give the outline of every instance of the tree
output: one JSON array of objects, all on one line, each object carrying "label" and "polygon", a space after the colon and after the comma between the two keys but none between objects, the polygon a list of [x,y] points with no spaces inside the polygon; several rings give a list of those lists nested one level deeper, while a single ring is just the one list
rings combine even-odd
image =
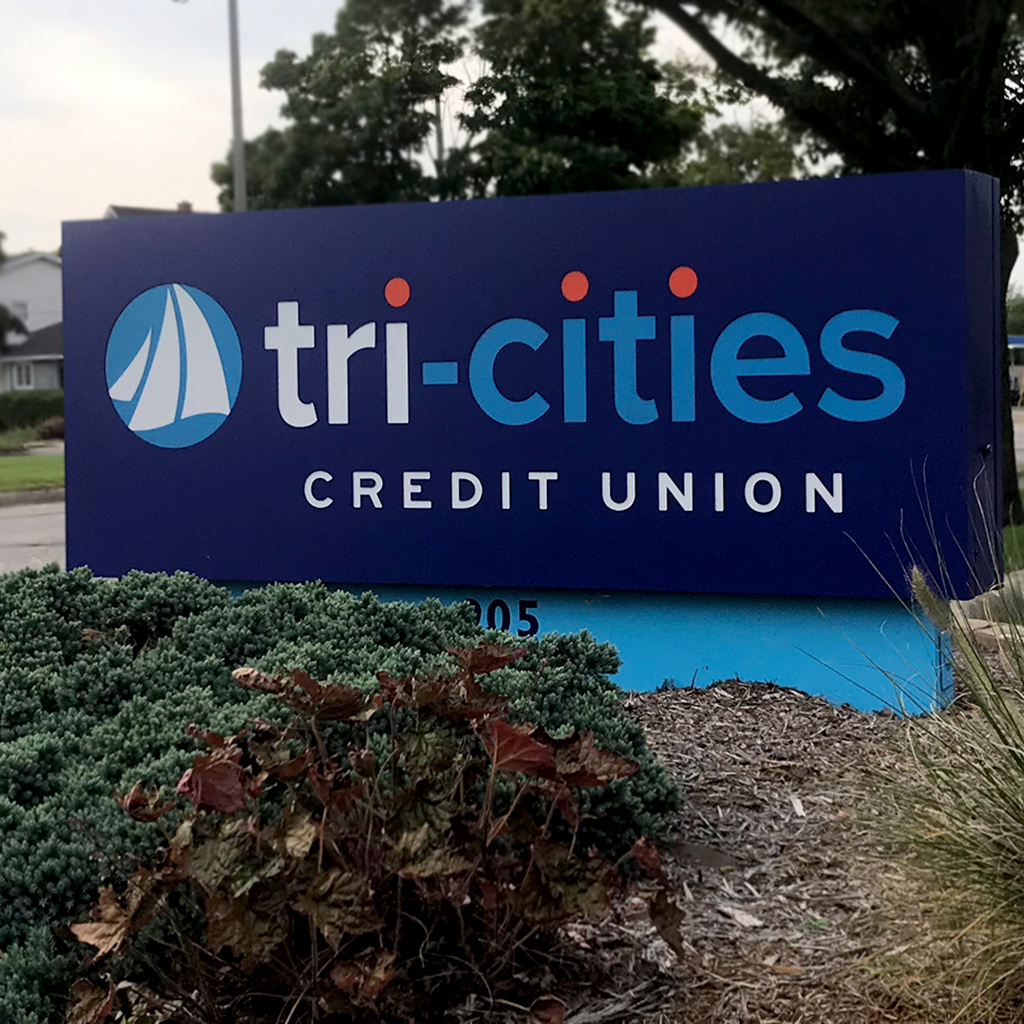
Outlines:
[{"label": "tree", "polygon": [[[283,129],[271,129],[246,145],[249,204],[254,209],[425,199],[435,194],[437,185],[424,168],[423,153],[437,122],[434,105],[455,79],[442,69],[463,53],[462,29],[469,0],[349,0],[337,16],[334,33],[315,35],[311,54],[303,59],[283,49],[262,71],[262,86],[286,93],[282,113],[291,123]],[[221,186],[220,203],[223,209],[233,208],[233,178],[229,159],[213,167],[213,178]]]},{"label": "tree", "polygon": [[478,54],[488,69],[467,92],[469,110],[461,116],[463,125],[480,139],[461,154],[468,188],[475,194],[515,195],[618,189],[665,182],[664,167],[677,158],[683,145],[700,131],[703,115],[696,106],[668,93],[664,71],[649,53],[655,33],[637,9],[628,10],[617,0],[483,0],[484,19],[475,32]]},{"label": "tree", "polygon": [[1018,292],[1011,289],[1006,299],[1007,321],[1007,334],[1012,335],[1024,335],[1024,293]]},{"label": "tree", "polygon": [[[1024,204],[1024,23],[1020,0],[637,0],[644,8],[662,12],[700,45],[722,71],[772,102],[796,128],[809,132],[818,153],[838,154],[847,173],[871,173],[967,167],[1000,178],[1003,197],[1001,231],[1003,294],[1018,253],[1017,233]],[[1003,457],[1004,521],[1024,520],[1016,472],[1010,410],[1008,357],[1003,345]],[[742,52],[727,39],[744,40]]]},{"label": "tree", "polygon": [[[338,14],[334,33],[316,35],[309,58],[283,50],[263,69],[262,86],[283,91],[286,126],[269,130],[246,144],[250,207],[270,208],[604,189],[678,183],[680,148],[700,130],[704,111],[670,69],[660,66],[649,52],[654,35],[641,13],[621,7],[623,0],[595,0],[350,0]],[[440,131],[441,105],[459,84],[448,70],[463,56],[484,61],[485,71],[461,94],[459,124],[470,136],[457,146]],[[212,169],[224,210],[233,207],[231,155]],[[470,13],[482,15],[472,33],[467,29]]]},{"label": "tree", "polygon": [[[9,335],[14,333],[27,334],[27,329],[22,321],[17,317],[4,305],[0,303],[0,364],[6,351]],[[0,231],[0,266],[7,259],[3,249],[3,243],[6,237],[4,233]]]}]

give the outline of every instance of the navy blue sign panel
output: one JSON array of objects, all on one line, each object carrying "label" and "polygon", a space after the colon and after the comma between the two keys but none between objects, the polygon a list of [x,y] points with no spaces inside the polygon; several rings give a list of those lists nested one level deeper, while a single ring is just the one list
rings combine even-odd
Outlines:
[{"label": "navy blue sign panel", "polygon": [[181,568],[220,580],[324,580],[357,583],[878,597],[902,590],[909,563],[934,564],[937,539],[958,594],[973,593],[993,579],[993,551],[976,525],[998,509],[998,196],[994,180],[967,171],[762,185],[66,224],[64,241],[68,518],[68,561],[105,575]]}]

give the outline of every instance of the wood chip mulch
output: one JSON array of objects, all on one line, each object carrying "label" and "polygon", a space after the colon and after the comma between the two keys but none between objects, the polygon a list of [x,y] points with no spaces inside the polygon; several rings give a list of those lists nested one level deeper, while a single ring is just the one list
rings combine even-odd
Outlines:
[{"label": "wood chip mulch", "polygon": [[[775,685],[727,681],[702,689],[676,689],[628,696],[625,707],[646,729],[649,745],[685,794],[682,809],[665,839],[661,861],[675,889],[681,956],[675,955],[648,922],[642,899],[625,908],[618,927],[642,938],[640,958],[657,965],[670,990],[655,1009],[634,1004],[633,1012],[619,1018],[650,1024],[740,1024],[873,1024],[885,1021],[920,1024],[933,1019],[899,995],[902,987],[872,967],[889,940],[880,910],[885,901],[886,852],[870,807],[872,767],[885,758],[900,724],[891,714],[867,714]],[[598,1016],[581,1008],[565,1024],[581,1024]]]}]

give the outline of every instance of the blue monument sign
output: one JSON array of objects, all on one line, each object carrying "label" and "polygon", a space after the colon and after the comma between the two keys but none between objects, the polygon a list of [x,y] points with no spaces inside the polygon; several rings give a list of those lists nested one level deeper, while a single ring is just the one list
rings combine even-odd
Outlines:
[{"label": "blue monument sign", "polygon": [[476,599],[483,619],[519,632],[587,626],[587,609],[615,606],[611,621],[653,621],[668,611],[755,601],[740,617],[749,623],[785,598],[809,609],[905,596],[908,565],[926,565],[961,597],[990,584],[996,569],[988,533],[998,507],[998,198],[996,181],[969,171],[765,185],[76,223],[64,226],[68,565],[88,565],[98,574],[185,569],[222,581],[309,580]]}]

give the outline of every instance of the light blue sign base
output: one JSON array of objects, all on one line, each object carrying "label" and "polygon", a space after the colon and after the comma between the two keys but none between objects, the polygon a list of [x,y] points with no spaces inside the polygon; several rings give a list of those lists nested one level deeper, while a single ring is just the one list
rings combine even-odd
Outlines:
[{"label": "light blue sign base", "polygon": [[432,596],[446,603],[471,600],[478,606],[481,625],[507,629],[513,637],[587,630],[598,640],[613,643],[623,662],[615,681],[625,690],[651,691],[663,684],[701,687],[722,679],[769,682],[821,696],[833,704],[848,704],[866,712],[890,708],[902,714],[920,714],[944,705],[953,698],[953,681],[948,638],[896,600],[728,596],[622,592],[594,592],[373,585],[341,587],[357,594],[369,589],[382,600],[416,602]]}]

